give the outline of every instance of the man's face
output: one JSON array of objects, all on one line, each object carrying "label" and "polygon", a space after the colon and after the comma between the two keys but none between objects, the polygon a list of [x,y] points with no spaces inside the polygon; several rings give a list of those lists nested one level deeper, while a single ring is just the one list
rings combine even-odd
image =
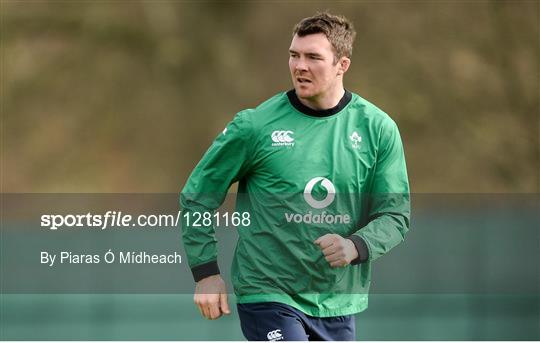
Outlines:
[{"label": "man's face", "polygon": [[342,87],[341,76],[347,70],[343,68],[343,60],[348,58],[342,57],[336,64],[332,45],[323,33],[318,33],[301,37],[294,35],[289,51],[290,55],[289,62],[289,66],[295,91],[298,97],[313,100],[332,93],[336,87]]}]

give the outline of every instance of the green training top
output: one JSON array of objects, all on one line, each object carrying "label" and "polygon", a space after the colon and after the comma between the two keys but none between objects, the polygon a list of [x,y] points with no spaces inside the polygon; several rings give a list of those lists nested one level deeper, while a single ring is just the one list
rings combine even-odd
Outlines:
[{"label": "green training top", "polygon": [[[237,212],[250,214],[248,225],[241,225],[237,228],[239,236],[232,267],[232,282],[239,303],[276,301],[290,305],[312,316],[324,317],[347,315],[363,311],[367,306],[367,298],[371,277],[371,263],[403,240],[409,226],[409,188],[402,142],[395,122],[381,110],[359,96],[347,91],[337,106],[329,110],[315,111],[303,105],[292,91],[278,94],[255,108],[239,112],[217,138],[193,171],[181,194],[180,201],[184,211],[182,233],[188,260],[196,281],[219,272],[214,225],[194,227],[193,220],[186,220],[188,213],[214,211],[221,205],[231,184],[238,181]],[[317,245],[312,242],[326,233],[335,233],[353,240],[360,257],[346,267],[332,268]]]}]

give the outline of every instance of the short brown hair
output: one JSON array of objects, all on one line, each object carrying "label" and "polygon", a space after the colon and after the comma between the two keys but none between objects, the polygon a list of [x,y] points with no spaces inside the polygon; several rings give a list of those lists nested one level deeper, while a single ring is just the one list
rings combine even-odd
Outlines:
[{"label": "short brown hair", "polygon": [[293,32],[293,36],[296,34],[301,37],[318,33],[323,33],[332,45],[334,49],[336,57],[336,60],[344,56],[348,57],[352,56],[353,43],[356,33],[352,24],[348,19],[343,16],[337,15],[333,15],[327,12],[321,12],[323,13],[318,13],[314,16],[302,19],[294,28]]}]

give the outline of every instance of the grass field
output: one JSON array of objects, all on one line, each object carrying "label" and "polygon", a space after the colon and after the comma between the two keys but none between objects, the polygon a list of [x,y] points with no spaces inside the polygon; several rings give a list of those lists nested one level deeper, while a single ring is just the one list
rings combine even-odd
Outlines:
[{"label": "grass field", "polygon": [[[191,295],[3,295],[1,299],[1,340],[243,340],[236,311],[231,315],[215,321],[202,320],[191,300]],[[423,295],[371,295],[370,308],[357,316],[357,339],[363,340],[540,340],[538,314],[539,294],[529,296],[491,295]]]}]

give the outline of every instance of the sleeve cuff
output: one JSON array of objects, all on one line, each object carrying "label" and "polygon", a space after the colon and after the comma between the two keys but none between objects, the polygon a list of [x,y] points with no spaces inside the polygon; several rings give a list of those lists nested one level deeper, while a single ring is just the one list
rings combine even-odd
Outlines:
[{"label": "sleeve cuff", "polygon": [[358,257],[352,261],[351,261],[350,265],[356,265],[368,261],[369,257],[369,251],[366,243],[360,236],[354,235],[352,235],[347,238],[352,241],[356,248],[358,253]]},{"label": "sleeve cuff", "polygon": [[192,268],[191,269],[195,282],[197,282],[207,277],[214,275],[220,274],[220,271],[218,266],[217,261],[212,261],[196,266]]}]

